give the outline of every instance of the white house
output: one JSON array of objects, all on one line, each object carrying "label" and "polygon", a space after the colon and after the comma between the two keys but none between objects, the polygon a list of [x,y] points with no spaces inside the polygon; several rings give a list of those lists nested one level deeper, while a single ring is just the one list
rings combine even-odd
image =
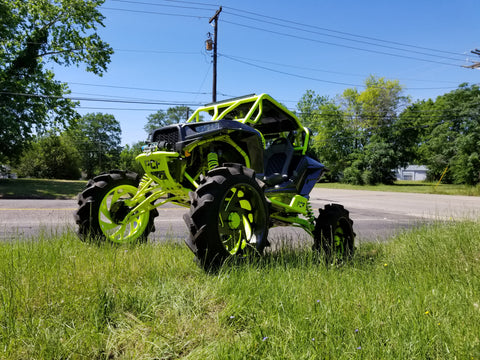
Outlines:
[{"label": "white house", "polygon": [[422,181],[426,179],[427,172],[428,168],[426,166],[420,165],[410,165],[405,168],[400,168],[396,170],[396,179],[399,180],[409,180]]}]

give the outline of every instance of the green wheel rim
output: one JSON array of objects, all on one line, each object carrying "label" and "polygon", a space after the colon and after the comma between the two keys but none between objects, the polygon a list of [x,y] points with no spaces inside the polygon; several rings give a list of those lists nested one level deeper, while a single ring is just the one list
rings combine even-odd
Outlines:
[{"label": "green wheel rim", "polygon": [[338,222],[333,235],[333,242],[335,250],[336,253],[338,257],[340,257],[344,256],[345,252],[344,244],[345,238],[344,231],[340,223],[339,224]]},{"label": "green wheel rim", "polygon": [[[149,223],[150,213],[146,212],[140,213],[132,216],[128,222],[119,221],[114,219],[116,215],[111,211],[115,204],[119,205],[124,201],[133,197],[137,193],[137,188],[131,185],[120,185],[110,190],[104,197],[100,205],[98,216],[99,225],[103,233],[108,240],[117,243],[127,243],[137,240],[144,232]],[[128,209],[124,211],[126,216]]]},{"label": "green wheel rim", "polygon": [[218,227],[219,235],[223,246],[229,254],[234,255],[242,252],[249,245],[255,245],[260,237],[264,236],[265,231],[264,227],[266,214],[264,209],[263,200],[257,190],[248,184],[237,184],[229,189],[223,198],[220,204]]}]

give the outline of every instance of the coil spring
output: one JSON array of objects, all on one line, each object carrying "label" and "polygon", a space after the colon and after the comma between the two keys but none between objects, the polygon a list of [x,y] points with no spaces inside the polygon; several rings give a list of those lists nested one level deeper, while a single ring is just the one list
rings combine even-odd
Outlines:
[{"label": "coil spring", "polygon": [[307,216],[309,221],[312,225],[313,227],[315,224],[315,215],[312,209],[312,207],[309,201],[307,201],[306,209],[307,213]]},{"label": "coil spring", "polygon": [[138,188],[140,189],[144,187],[147,183],[149,181],[149,177],[145,175],[144,174],[139,183],[139,187]]},{"label": "coil spring", "polygon": [[211,170],[219,166],[218,155],[214,152],[210,152],[207,157],[208,167],[209,170]]}]

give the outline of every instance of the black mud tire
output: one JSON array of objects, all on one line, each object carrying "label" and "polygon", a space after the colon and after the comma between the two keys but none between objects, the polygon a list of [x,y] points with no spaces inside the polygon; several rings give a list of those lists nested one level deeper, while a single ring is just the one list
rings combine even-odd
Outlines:
[{"label": "black mud tire", "polygon": [[336,204],[329,204],[323,209],[319,209],[319,216],[317,217],[314,232],[314,242],[313,249],[323,254],[328,264],[338,264],[349,260],[353,257],[354,251],[354,242],[355,234],[353,230],[353,222],[350,218],[349,213],[342,205]]},{"label": "black mud tire", "polygon": [[223,264],[226,259],[245,257],[250,254],[261,254],[268,243],[267,239],[269,218],[268,205],[264,192],[265,185],[256,178],[253,170],[237,164],[224,164],[224,166],[213,169],[203,178],[195,192],[190,193],[191,205],[189,213],[184,215],[184,219],[190,231],[190,235],[186,240],[187,245],[194,252],[197,262],[206,270],[216,270]]},{"label": "black mud tire", "polygon": [[[105,221],[112,223],[112,228],[116,223],[116,218],[124,216],[128,213],[128,209],[123,206],[122,209],[121,199],[130,194],[126,194],[116,201],[117,205],[114,206],[115,202],[110,202],[107,207],[101,210],[102,202],[118,189],[131,189],[138,188],[140,177],[134,172],[119,170],[114,170],[97,176],[93,179],[89,180],[86,187],[78,196],[78,203],[79,207],[74,216],[78,229],[78,234],[81,240],[86,241],[93,241],[97,242],[109,240],[115,243],[135,243],[146,242],[149,234],[155,230],[154,223],[154,218],[159,215],[156,209],[150,211],[148,217],[146,215],[142,218],[143,224],[136,230],[132,230],[132,236],[116,239],[112,239],[102,228],[102,223]],[[102,220],[101,212],[108,212],[109,220]],[[138,226],[138,222],[132,222],[131,226]],[[112,210],[116,208],[116,213]]]}]

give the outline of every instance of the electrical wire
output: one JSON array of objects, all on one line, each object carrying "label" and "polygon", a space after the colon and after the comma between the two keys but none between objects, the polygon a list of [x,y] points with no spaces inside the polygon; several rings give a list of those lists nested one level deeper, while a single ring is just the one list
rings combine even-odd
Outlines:
[{"label": "electrical wire", "polygon": [[[459,56],[465,55],[445,50],[431,48],[413,45],[394,41],[381,39],[372,37],[345,32],[317,26],[315,25],[302,23],[295,21],[270,16],[263,14],[260,15],[257,13],[236,8],[225,6],[224,5],[224,9],[230,9],[236,11],[245,13],[257,16],[261,18],[260,20],[254,19],[254,20],[263,22],[265,18],[266,18],[286,23],[304,27],[318,29],[320,30],[348,36],[381,42],[386,43],[407,47],[430,51]],[[233,14],[239,16],[243,15]]]},{"label": "electrical wire", "polygon": [[[216,7],[220,6],[217,4],[213,4],[197,2],[188,1],[174,0],[157,0],[171,3],[186,4],[193,5],[197,5],[207,7]],[[135,3],[141,3],[156,6],[163,6],[157,3],[152,3],[140,2],[129,0],[109,0],[112,1],[124,2]]]},{"label": "electrical wire", "polygon": [[143,104],[147,105],[186,106],[200,106],[204,104],[198,103],[191,103],[179,101],[154,101],[132,100],[126,100],[102,98],[94,98],[71,96],[61,96],[38,94],[32,94],[22,93],[8,92],[0,91],[0,95],[29,97],[34,98],[52,99],[80,101],[95,102],[119,103],[126,104]]},{"label": "electrical wire", "polygon": [[[456,60],[450,56],[462,57],[462,61],[464,61],[464,54],[454,53],[454,52],[412,45],[349,33],[320,27],[264,15],[260,15],[247,11],[235,8],[225,7],[235,12],[224,11],[225,14],[237,17],[292,29],[292,30],[305,32],[318,35],[327,36],[347,41],[353,41],[372,46],[381,47],[393,50],[432,57],[438,57],[439,55],[424,52],[426,51],[410,50],[397,47],[399,46],[439,53],[449,55],[446,60]],[[456,67],[461,65],[436,60],[421,58],[408,55],[388,52],[326,41],[267,29],[245,24],[241,24],[223,19],[223,22],[235,25],[288,37],[321,43],[332,46],[342,47],[360,51],[403,58],[413,60],[427,62]],[[191,8],[186,6],[158,4],[128,0],[111,0],[113,1],[143,5],[164,6],[168,6],[182,8]],[[200,16],[177,14],[171,14],[148,11],[140,11],[153,14],[181,16],[196,17],[203,18]],[[317,29],[343,35],[341,36],[328,34],[324,32],[320,32],[310,29]],[[260,19],[251,16],[241,15],[234,11],[246,13],[260,17]],[[137,12],[141,10],[116,9],[116,10]],[[345,37],[348,36],[365,40],[356,40]],[[375,41],[390,45],[386,45],[370,42]],[[197,8],[193,9],[210,10],[212,9]],[[264,18],[275,20],[275,22],[266,20]],[[203,6],[206,4],[195,3]],[[294,24],[294,26],[284,24]],[[109,7],[105,9],[114,9]]]},{"label": "electrical wire", "polygon": [[[296,21],[260,14],[254,12],[227,6],[223,6],[223,13],[263,23],[267,23],[285,28],[285,27],[300,31],[307,32],[314,34],[333,37],[349,41],[354,41],[376,46],[379,46],[404,51],[408,50],[393,46],[377,44],[370,42],[372,41],[426,51],[440,53],[447,55],[451,55],[464,58],[465,54],[445,50],[426,47],[404,43],[351,33],[318,26],[317,25],[301,23]],[[212,7],[218,7],[218,4],[212,4],[188,1],[170,0],[163,0],[172,3],[198,5],[203,7],[196,7],[176,5],[170,5],[140,1],[126,0],[109,0],[117,2],[144,5],[181,8],[208,11],[212,11]],[[414,50],[410,50],[410,52],[421,54],[428,56],[439,56]],[[353,38],[369,40],[370,41],[362,41],[350,39],[344,36],[348,36]],[[325,33],[325,31],[330,33],[342,35],[343,36],[332,35]],[[251,16],[242,15],[238,13],[250,14]],[[323,33],[311,29],[324,31]],[[274,21],[264,20],[269,19]]]},{"label": "electrical wire", "polygon": [[[208,11],[212,11],[212,7],[215,5],[206,5],[210,8],[202,7],[185,6],[181,5],[174,5],[155,3],[146,2],[142,1],[122,0],[111,0],[109,1],[124,3],[143,5],[155,6],[160,7],[168,7],[186,9],[193,10]],[[200,3],[196,3],[197,6]]]},{"label": "electrical wire", "polygon": [[[212,93],[208,92],[199,92],[191,91],[173,90],[150,88],[134,87],[114,85],[104,84],[96,84],[76,82],[69,82],[67,83],[73,85],[88,86],[95,87],[110,88],[121,89],[141,91],[153,92],[174,93],[180,94],[199,95],[208,95]],[[228,96],[230,95],[222,94],[224,96]]]},{"label": "electrical wire", "polygon": [[396,57],[413,60],[444,65],[458,67],[461,65],[446,62],[426,59],[406,55],[390,53],[382,51],[362,48],[354,46],[340,44],[321,40],[310,38],[277,31],[271,30],[249,25],[242,24],[226,20],[221,20],[225,23],[245,28],[252,29],[265,32],[292,38],[318,43],[360,51],[371,53]]},{"label": "electrical wire", "polygon": [[[256,63],[261,63],[274,65],[283,67],[292,68],[303,70],[333,74],[345,76],[353,76],[357,77],[366,78],[365,74],[357,74],[341,72],[327,70],[308,67],[300,66],[269,61],[257,59],[255,59],[239,56],[230,55],[222,53],[219,53],[220,56],[228,56],[231,58],[248,61]],[[403,79],[408,81],[429,82],[436,82],[443,83],[458,84],[457,82],[442,80],[433,80],[411,79]],[[392,79],[395,80],[403,80],[401,79]]]},{"label": "electrical wire", "polygon": [[[338,85],[351,86],[360,88],[364,88],[366,84],[358,84],[341,82],[322,79],[306,76],[289,72],[274,69],[264,66],[256,64],[243,60],[238,59],[224,54],[222,57],[237,62],[241,63],[264,70],[280,74],[308,80],[313,81],[332,84]],[[413,88],[409,87],[408,89],[421,90],[438,90],[453,89],[457,87],[433,87]]]},{"label": "electrical wire", "polygon": [[[316,35],[320,35],[330,37],[347,41],[380,47],[388,49],[402,51],[410,53],[416,54],[433,57],[438,57],[438,54],[433,54],[422,51],[414,50],[409,50],[397,47],[397,46],[377,44],[370,41],[361,40],[355,39],[350,39],[344,36],[332,35],[316,31],[310,30],[302,29],[298,27],[290,26],[269,21],[256,19],[249,17],[234,14],[229,12],[224,13],[228,14],[241,17],[274,25],[279,26],[283,28],[287,28],[308,33]],[[462,56],[462,60],[464,60],[464,54],[454,54],[457,56]],[[460,59],[453,59],[451,56],[447,59],[456,60]]]},{"label": "electrical wire", "polygon": [[187,14],[171,13],[158,12],[154,11],[139,10],[127,9],[120,8],[104,7],[103,5],[102,10],[112,10],[117,11],[128,12],[146,14],[156,15],[169,16],[186,17],[190,18],[203,19],[209,19],[209,16],[191,15]]},{"label": "electrical wire", "polygon": [[348,83],[332,81],[321,79],[305,76],[284,71],[277,70],[273,69],[246,61],[234,58],[227,55],[222,55],[222,57],[223,57],[230,60],[241,63],[264,70],[290,76],[308,80],[322,82],[331,84],[349,86],[357,87],[361,87],[364,85]]}]

